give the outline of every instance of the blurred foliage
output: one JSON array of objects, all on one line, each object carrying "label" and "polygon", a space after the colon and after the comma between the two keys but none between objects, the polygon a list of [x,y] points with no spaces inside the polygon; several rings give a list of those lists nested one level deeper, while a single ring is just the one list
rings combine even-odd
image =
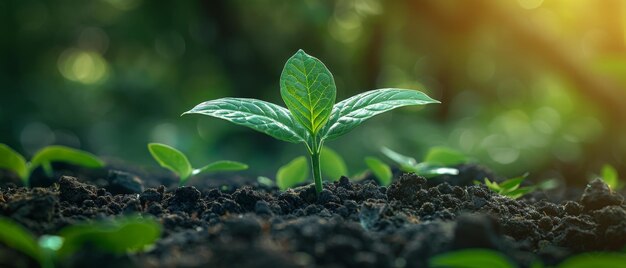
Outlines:
[{"label": "blurred foliage", "polygon": [[507,176],[531,170],[539,177],[562,177],[581,182],[607,162],[626,175],[626,137],[623,123],[626,118],[626,15],[626,3],[619,0],[595,1],[543,0],[487,1],[434,0],[392,1],[370,0],[307,1],[213,0],[180,2],[133,0],[67,1],[7,0],[0,3],[0,140],[28,157],[47,144],[57,144],[80,148],[100,155],[155,166],[145,148],[148,142],[167,143],[186,152],[196,165],[212,159],[231,159],[249,163],[254,175],[272,175],[279,165],[303,153],[300,146],[279,143],[261,134],[210,118],[179,118],[180,114],[199,102],[224,96],[249,97],[282,103],[278,94],[278,80],[284,61],[300,47],[324,61],[335,76],[339,101],[358,92],[381,87],[420,88],[444,104],[424,110],[409,108],[377,117],[341,141],[326,144],[345,157],[350,169],[364,169],[362,157],[386,146],[423,156],[430,146],[444,145],[459,150]]}]

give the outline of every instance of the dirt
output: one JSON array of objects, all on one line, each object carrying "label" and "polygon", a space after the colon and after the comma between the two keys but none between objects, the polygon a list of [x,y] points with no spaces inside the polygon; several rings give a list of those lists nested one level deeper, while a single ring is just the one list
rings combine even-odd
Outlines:
[{"label": "dirt", "polygon": [[[425,267],[429,258],[440,253],[467,248],[486,248],[500,251],[524,268],[536,259],[552,266],[575,254],[593,251],[618,251],[626,246],[626,206],[621,195],[613,192],[600,180],[593,180],[575,200],[548,201],[547,194],[535,194],[516,200],[497,195],[483,186],[472,185],[472,180],[487,177],[498,179],[492,172],[480,166],[466,165],[460,167],[461,175],[430,180],[411,174],[399,174],[389,187],[380,186],[370,179],[354,182],[345,177],[334,183],[325,183],[323,192],[317,197],[313,185],[306,185],[282,192],[238,177],[208,182],[196,179],[197,186],[176,187],[176,179],[168,175],[155,175],[139,169],[84,171],[65,167],[69,172],[58,171],[55,175],[59,180],[39,179],[32,189],[15,185],[20,182],[7,173],[0,173],[0,181],[9,182],[0,186],[0,215],[13,219],[37,235],[52,234],[66,226],[81,222],[138,213],[156,217],[163,225],[162,239],[150,250],[143,253],[115,256],[95,251],[88,246],[60,265],[66,267],[385,267]],[[0,245],[0,267],[27,267],[36,265],[34,261],[16,251]]]}]

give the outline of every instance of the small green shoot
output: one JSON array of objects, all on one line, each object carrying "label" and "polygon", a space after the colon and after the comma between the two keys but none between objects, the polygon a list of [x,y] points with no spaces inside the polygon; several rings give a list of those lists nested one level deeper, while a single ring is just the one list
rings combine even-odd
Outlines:
[{"label": "small green shoot", "polygon": [[102,168],[106,164],[96,156],[90,153],[83,151],[63,146],[53,145],[55,146],[48,146],[43,148],[35,154],[29,163],[26,162],[24,157],[4,144],[0,144],[0,168],[8,169],[16,173],[24,183],[24,185],[29,185],[29,177],[36,168],[41,167],[49,178],[53,176],[52,162],[61,162],[88,168]]},{"label": "small green shoot", "polygon": [[418,163],[415,158],[403,155],[392,150],[384,146],[381,150],[382,153],[397,164],[402,171],[415,173],[418,175],[430,178],[441,175],[458,175],[458,169],[450,167],[467,162],[467,158],[460,153],[444,147],[434,147],[430,149],[425,158],[425,162]]},{"label": "small green shoot", "polygon": [[261,185],[263,185],[267,187],[272,187],[276,185],[276,183],[271,179],[267,177],[263,176],[259,176],[258,178],[257,176],[257,182]]},{"label": "small green shoot", "polygon": [[441,254],[431,258],[429,261],[429,267],[436,268],[483,268],[487,267],[492,268],[513,268],[517,267],[504,255],[496,251],[484,249],[467,249]]},{"label": "small green shoot", "polygon": [[320,160],[320,164],[322,168],[322,175],[326,177],[327,180],[331,181],[335,181],[339,180],[343,176],[348,176],[348,169],[346,164],[343,158],[337,153],[333,150],[325,146],[321,150]]},{"label": "small green shoot", "polygon": [[614,190],[618,190],[622,188],[623,184],[619,181],[618,173],[616,169],[612,166],[607,164],[602,167],[601,173],[601,177],[604,182],[612,189]]},{"label": "small green shoot", "polygon": [[149,151],[153,157],[161,166],[174,172],[180,179],[179,184],[183,186],[190,177],[203,173],[226,171],[236,171],[248,169],[247,165],[239,162],[222,160],[224,161],[217,161],[200,168],[196,169],[193,168],[185,155],[178,150],[168,145],[157,143],[152,143],[148,144]]},{"label": "small green shoot", "polygon": [[309,169],[307,162],[307,160],[303,155],[294,159],[287,164],[279,168],[276,175],[276,183],[280,190],[284,190],[283,191],[296,185],[304,182],[308,179]]},{"label": "small green shoot", "polygon": [[524,175],[509,179],[506,180],[500,183],[493,181],[493,182],[486,178],[484,180],[485,185],[491,190],[501,195],[506,196],[510,198],[515,199],[522,197],[524,195],[535,191],[536,187],[532,186],[523,187],[519,187],[529,174],[526,172]]},{"label": "small green shoot", "polygon": [[161,225],[155,220],[136,217],[129,217],[110,222],[101,222],[81,224],[67,227],[61,230],[58,235],[44,235],[38,239],[27,230],[18,224],[7,218],[0,218],[0,242],[31,257],[39,263],[41,267],[52,268],[57,259],[69,257],[87,244],[91,245],[100,250],[116,254],[123,254],[127,252],[135,252],[144,249],[158,240],[161,235]]},{"label": "small green shoot", "polygon": [[200,114],[223,119],[239,125],[248,127],[271,136],[277,139],[293,143],[304,143],[309,153],[317,193],[322,192],[322,181],[320,160],[321,152],[324,142],[337,138],[349,132],[373,116],[404,106],[415,105],[422,105],[439,102],[416,90],[388,88],[369,91],[357,95],[335,104],[336,94],[336,87],[332,74],[320,60],[307,54],[302,50],[298,50],[286,63],[280,77],[280,95],[288,108],[260,100],[244,98],[222,98],[201,103],[183,114]]},{"label": "small green shoot", "polygon": [[567,259],[561,263],[556,267],[560,268],[577,268],[600,267],[626,267],[626,254],[622,253],[617,253],[597,252],[595,253],[586,253],[574,256]]},{"label": "small green shoot", "polygon": [[392,172],[390,167],[381,160],[375,157],[366,157],[365,162],[368,167],[372,172],[376,178],[377,178],[381,185],[386,186],[390,185],[392,181]]}]

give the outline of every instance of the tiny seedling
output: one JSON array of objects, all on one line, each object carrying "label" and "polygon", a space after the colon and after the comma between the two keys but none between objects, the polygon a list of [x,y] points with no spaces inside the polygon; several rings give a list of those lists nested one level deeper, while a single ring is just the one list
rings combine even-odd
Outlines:
[{"label": "tiny seedling", "polygon": [[320,60],[307,54],[302,50],[298,50],[286,63],[280,77],[280,90],[281,96],[287,108],[271,103],[255,99],[241,98],[222,98],[201,103],[183,114],[202,114],[226,120],[239,125],[246,126],[281,140],[293,143],[304,143],[308,151],[312,166],[312,170],[317,194],[322,191],[322,183],[320,159],[321,151],[324,142],[337,138],[347,133],[368,119],[381,113],[400,107],[412,105],[421,105],[439,102],[416,90],[390,88],[374,90],[362,93],[335,104],[336,94],[336,87],[332,74]]},{"label": "tiny seedling", "polygon": [[462,250],[440,254],[429,259],[429,267],[436,268],[482,268],[486,267],[495,268],[513,268],[517,267],[504,255],[496,251],[485,249],[466,249]]},{"label": "tiny seedling", "polygon": [[390,185],[392,181],[392,172],[390,167],[381,160],[375,157],[366,157],[365,162],[368,167],[380,183],[381,185],[386,186]]},{"label": "tiny seedling", "polygon": [[607,164],[602,167],[601,173],[601,177],[604,182],[612,189],[614,190],[618,190],[622,188],[623,184],[619,181],[619,178],[617,170],[612,166],[608,164]]},{"label": "tiny seedling", "polygon": [[[506,180],[500,183],[490,181],[488,178],[484,178],[484,182],[487,187],[491,190],[501,195],[506,196],[513,199],[516,199],[521,197],[536,190],[536,186],[519,187],[529,174],[525,173],[524,175],[509,179]],[[475,184],[478,182],[474,182]]]},{"label": "tiny seedling", "polygon": [[57,261],[70,256],[88,244],[97,249],[115,254],[140,251],[153,244],[161,236],[161,226],[156,220],[149,218],[141,218],[132,216],[111,222],[101,222],[80,224],[67,227],[63,229],[56,235],[44,235],[37,239],[33,234],[20,225],[7,218],[0,218],[0,243],[21,252],[37,261],[41,267],[52,268]]},{"label": "tiny seedling", "polygon": [[0,167],[14,172],[20,177],[24,184],[28,186],[30,176],[36,168],[41,167],[47,177],[53,177],[53,172],[52,163],[57,162],[62,162],[88,168],[101,168],[105,166],[104,162],[94,155],[87,152],[63,146],[48,146],[43,148],[34,155],[30,162],[26,162],[25,158],[5,144],[0,144]]},{"label": "tiny seedling", "polygon": [[161,166],[174,172],[179,178],[179,184],[184,185],[188,179],[196,175],[203,173],[226,171],[236,171],[248,169],[247,165],[239,162],[223,160],[214,162],[200,168],[194,169],[184,154],[178,150],[168,145],[157,143],[151,143],[147,145],[149,150],[153,157]]},{"label": "tiny seedling", "polygon": [[292,187],[296,185],[304,182],[308,179],[309,169],[307,162],[307,160],[303,155],[294,159],[285,165],[279,168],[276,175],[276,183],[280,190],[285,190]]},{"label": "tiny seedling", "polygon": [[426,155],[423,162],[419,163],[415,158],[403,155],[392,150],[384,146],[381,150],[382,153],[397,164],[403,172],[412,172],[424,177],[429,178],[441,175],[458,175],[458,170],[452,166],[468,162],[468,159],[461,153],[445,147],[434,147],[429,150]]}]

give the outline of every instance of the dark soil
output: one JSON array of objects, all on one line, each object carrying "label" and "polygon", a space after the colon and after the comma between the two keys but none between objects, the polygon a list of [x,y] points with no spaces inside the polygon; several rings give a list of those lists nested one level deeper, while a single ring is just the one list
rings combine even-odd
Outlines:
[{"label": "dark soil", "polygon": [[[577,200],[566,200],[556,203],[548,202],[545,194],[536,194],[516,200],[497,195],[483,186],[472,185],[473,180],[496,176],[480,166],[461,166],[459,176],[429,180],[410,174],[402,174],[388,187],[379,186],[372,180],[353,182],[346,178],[325,185],[322,193],[317,197],[312,184],[282,192],[237,178],[208,182],[196,181],[201,187],[175,187],[175,179],[167,175],[155,175],[141,170],[119,171],[115,170],[85,171],[72,169],[57,181],[38,180],[35,184],[47,187],[28,189],[9,183],[0,187],[0,215],[13,219],[37,235],[53,234],[63,227],[88,220],[95,220],[137,213],[155,216],[164,226],[162,238],[151,251],[133,255],[117,256],[96,252],[87,247],[61,265],[69,267],[381,267],[425,267],[429,258],[440,253],[467,248],[486,248],[500,251],[523,267],[528,267],[535,258],[551,266],[575,254],[592,251],[618,251],[626,245],[626,206],[621,195],[613,192],[599,179],[591,182]],[[27,267],[37,265],[26,256],[0,245],[0,267]],[[0,181],[16,181],[6,172],[0,174]]]}]

